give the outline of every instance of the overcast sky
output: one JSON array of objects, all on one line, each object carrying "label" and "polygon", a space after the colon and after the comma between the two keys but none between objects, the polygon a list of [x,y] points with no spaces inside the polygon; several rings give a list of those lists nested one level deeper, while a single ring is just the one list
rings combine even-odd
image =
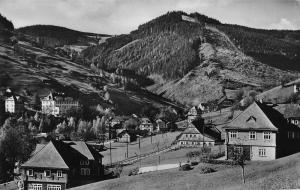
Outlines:
[{"label": "overcast sky", "polygon": [[243,25],[257,28],[276,29],[283,29],[300,30],[300,0],[0,0],[0,13],[13,21],[15,27],[19,27],[36,24],[49,24],[63,26],[82,31],[100,33],[115,34],[128,33],[144,23],[169,11],[180,10],[190,13],[195,11],[217,19],[222,22]]}]

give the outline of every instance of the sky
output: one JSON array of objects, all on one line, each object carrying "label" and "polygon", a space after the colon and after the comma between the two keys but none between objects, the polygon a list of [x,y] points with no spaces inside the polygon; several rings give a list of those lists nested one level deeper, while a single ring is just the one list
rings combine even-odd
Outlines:
[{"label": "sky", "polygon": [[219,20],[224,23],[237,24],[256,28],[300,30],[300,0],[0,0],[0,13],[13,22],[16,28],[36,24],[48,24],[62,26],[77,30],[88,32],[111,34],[125,34],[136,29],[139,25],[151,20],[170,11],[174,11],[180,10],[188,13],[197,12]]}]

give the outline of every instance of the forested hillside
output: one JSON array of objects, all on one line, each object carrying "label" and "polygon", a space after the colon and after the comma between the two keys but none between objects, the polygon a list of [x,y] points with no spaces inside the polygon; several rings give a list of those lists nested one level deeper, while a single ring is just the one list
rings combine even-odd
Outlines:
[{"label": "forested hillside", "polygon": [[129,34],[111,38],[101,45],[88,48],[81,55],[89,63],[93,62],[97,67],[111,72],[118,68],[129,69],[137,75],[152,79],[154,84],[146,88],[155,93],[185,104],[198,104],[199,102],[216,100],[224,96],[224,90],[228,85],[237,89],[243,86],[250,86],[261,90],[277,84],[282,80],[289,80],[297,78],[300,65],[299,58],[299,31],[271,31],[255,29],[232,25],[223,24],[216,20],[197,13],[187,14],[183,12],[170,12],[140,26]]},{"label": "forested hillside", "polygon": [[12,35],[12,31],[14,30],[14,26],[12,22],[10,21],[5,17],[0,14],[0,41],[7,41],[10,36]]},{"label": "forested hillside", "polygon": [[93,42],[93,43],[97,44],[101,37],[109,37],[109,35],[88,33],[78,31],[62,27],[50,25],[35,25],[31,26],[23,27],[16,30],[21,35],[25,34],[34,38],[38,38],[39,43],[44,46],[50,46],[50,47],[66,45],[76,44],[81,45],[89,45],[89,42]]},{"label": "forested hillside", "polygon": [[256,58],[262,62],[275,67],[285,70],[295,70],[300,71],[300,31],[288,31],[268,30],[254,29],[236,25],[216,25],[216,27],[225,32],[238,47],[245,53]]}]

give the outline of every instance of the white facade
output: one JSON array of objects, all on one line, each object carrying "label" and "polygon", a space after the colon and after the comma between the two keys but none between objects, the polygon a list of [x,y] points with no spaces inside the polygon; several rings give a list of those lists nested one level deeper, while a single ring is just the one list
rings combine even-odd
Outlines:
[{"label": "white facade", "polygon": [[250,159],[253,160],[259,160],[263,161],[272,160],[276,159],[276,147],[259,146],[251,146],[251,150]]},{"label": "white facade", "polygon": [[187,119],[188,123],[189,124],[196,119],[199,114],[198,112],[199,112],[195,106],[193,107],[189,110],[189,111],[187,115]]},{"label": "white facade", "polygon": [[140,125],[139,124],[139,129],[142,130],[146,130],[152,133],[153,131],[153,125],[149,119],[147,118],[142,118],[142,121]]},{"label": "white facade", "polygon": [[262,160],[260,161],[272,160],[276,159],[276,132],[268,131],[243,131],[231,130],[227,132],[226,133],[226,140],[225,144],[228,146],[232,145],[236,145],[241,146],[245,148],[248,147],[250,152],[249,151],[250,160]]},{"label": "white facade", "polygon": [[15,113],[15,101],[13,97],[13,96],[10,97],[5,100],[5,112],[14,113]]},{"label": "white facade", "polygon": [[5,112],[14,113],[15,113],[19,111],[21,106],[22,106],[22,103],[20,101],[20,97],[18,96],[12,96],[5,99]]},{"label": "white facade", "polygon": [[46,114],[57,115],[61,112],[60,111],[59,107],[56,106],[56,103],[54,98],[51,92],[49,95],[42,99],[41,98],[42,108],[42,112]]}]

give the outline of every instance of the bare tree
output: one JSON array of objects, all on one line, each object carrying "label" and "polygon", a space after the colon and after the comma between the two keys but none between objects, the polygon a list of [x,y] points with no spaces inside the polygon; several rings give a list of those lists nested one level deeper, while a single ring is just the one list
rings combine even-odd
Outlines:
[{"label": "bare tree", "polygon": [[248,157],[246,151],[245,151],[243,146],[239,144],[232,146],[231,157],[232,161],[233,160],[235,164],[240,166],[242,169],[242,173],[243,183],[245,183],[245,163]]}]

